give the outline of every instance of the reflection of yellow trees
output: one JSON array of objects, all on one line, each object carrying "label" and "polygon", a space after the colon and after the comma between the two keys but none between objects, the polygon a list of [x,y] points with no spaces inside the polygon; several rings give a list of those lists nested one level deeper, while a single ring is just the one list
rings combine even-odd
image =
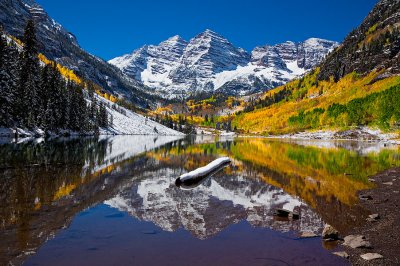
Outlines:
[{"label": "reflection of yellow trees", "polygon": [[259,167],[260,177],[268,183],[283,188],[286,192],[299,196],[313,206],[315,206],[315,196],[322,197],[329,202],[333,197],[344,203],[350,205],[356,202],[357,198],[355,193],[359,190],[370,188],[367,177],[385,169],[389,167],[393,164],[400,164],[396,157],[396,152],[386,150],[378,154],[372,153],[365,157],[359,156],[354,152],[343,149],[332,149],[308,147],[279,142],[273,142],[256,139],[245,139],[232,148],[232,152],[236,158],[252,164],[256,167]]},{"label": "reflection of yellow trees", "polygon": [[70,194],[76,187],[76,185],[72,184],[66,185],[64,184],[63,186],[59,187],[59,188],[56,192],[53,199],[55,201],[61,199],[63,197],[70,195]]}]

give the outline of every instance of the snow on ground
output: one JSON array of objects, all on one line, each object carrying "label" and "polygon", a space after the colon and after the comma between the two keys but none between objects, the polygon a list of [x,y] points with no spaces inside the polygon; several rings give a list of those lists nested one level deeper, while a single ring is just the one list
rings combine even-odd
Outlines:
[{"label": "snow on ground", "polygon": [[110,108],[114,103],[98,96],[98,101],[102,101],[106,106],[108,114],[112,116],[113,123],[110,127],[106,129],[102,128],[99,133],[107,135],[109,134],[122,135],[184,135],[183,133],[176,131],[149,119],[141,115],[126,109],[122,107],[118,106],[118,108],[123,110],[123,113],[117,111],[112,108]]},{"label": "snow on ground", "polygon": [[393,133],[385,133],[378,129],[374,129],[367,127],[361,127],[359,128],[342,131],[328,130],[308,131],[291,134],[280,135],[276,136],[270,136],[270,138],[292,139],[315,140],[351,140],[368,141],[381,142],[391,144],[400,144],[400,140],[395,139],[399,137]]},{"label": "snow on ground", "polygon": [[[153,135],[176,136],[183,136],[184,134],[160,124],[147,118],[142,115],[136,113],[119,106],[118,109],[123,111],[120,112],[111,108],[114,103],[96,95],[98,102],[102,102],[105,104],[109,117],[112,116],[113,124],[108,128],[100,128],[100,135]],[[17,128],[18,134],[20,136],[33,138],[32,137],[42,136],[46,134],[42,129],[38,128],[31,130],[21,128]],[[0,128],[0,137],[14,137],[15,133],[15,130],[11,128]],[[79,133],[66,130],[61,130],[58,134],[52,133],[49,135],[62,135],[66,133],[70,135],[79,135]]]},{"label": "snow on ground", "polygon": [[223,130],[217,130],[213,128],[197,127],[196,128],[196,135],[203,135],[224,136],[228,136],[233,137],[238,135],[237,133],[233,132],[231,132]]}]

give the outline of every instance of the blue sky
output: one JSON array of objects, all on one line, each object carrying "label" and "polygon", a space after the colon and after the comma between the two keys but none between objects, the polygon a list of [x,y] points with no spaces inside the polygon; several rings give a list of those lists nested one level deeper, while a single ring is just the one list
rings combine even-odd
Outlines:
[{"label": "blue sky", "polygon": [[274,44],[288,40],[301,41],[310,37],[316,37],[340,41],[354,28],[358,26],[363,19],[373,7],[377,0],[234,0],[82,0],[37,0],[54,19],[59,22],[69,31],[76,35],[81,46],[88,51],[107,60],[123,54],[128,53],[145,44],[156,44],[174,35],[179,35],[188,40],[208,28],[213,30],[226,37],[235,45],[250,51],[257,45]]}]

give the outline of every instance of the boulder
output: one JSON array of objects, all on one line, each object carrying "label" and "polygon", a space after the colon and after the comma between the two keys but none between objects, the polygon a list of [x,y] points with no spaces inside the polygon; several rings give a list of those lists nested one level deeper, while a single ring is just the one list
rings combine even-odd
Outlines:
[{"label": "boulder", "polygon": [[291,218],[295,220],[299,219],[300,217],[301,216],[297,213],[292,212],[289,214],[289,218]]},{"label": "boulder", "polygon": [[364,236],[360,235],[349,235],[344,238],[344,245],[348,246],[352,248],[372,248],[372,246],[369,241],[366,240]]},{"label": "boulder", "polygon": [[283,209],[276,209],[274,213],[275,216],[282,217],[289,217],[289,215],[291,212],[287,210]]},{"label": "boulder", "polygon": [[335,240],[339,239],[339,234],[337,230],[330,225],[328,224],[326,224],[323,230],[322,234],[322,238],[326,240]]},{"label": "boulder", "polygon": [[376,253],[368,253],[360,255],[362,259],[363,258],[365,260],[370,261],[368,260],[381,259],[384,257],[380,254]]}]

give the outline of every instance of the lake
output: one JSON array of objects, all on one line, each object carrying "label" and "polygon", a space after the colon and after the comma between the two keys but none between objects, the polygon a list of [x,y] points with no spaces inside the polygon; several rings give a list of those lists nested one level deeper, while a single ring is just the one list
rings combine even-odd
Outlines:
[{"label": "lake", "polygon": [[[355,226],[363,223],[369,213],[357,205],[357,191],[374,187],[367,177],[394,166],[400,166],[400,151],[398,147],[376,143],[341,141],[289,141],[255,138],[218,139],[206,136],[188,137],[122,136],[87,138],[21,140],[17,143],[0,139],[0,265],[270,265],[348,265],[347,261],[331,253],[341,250],[340,244],[322,241],[321,237],[301,238],[303,232],[321,234],[325,223],[331,224],[344,235]],[[230,156],[232,164],[190,187],[175,186],[175,179],[182,174],[202,166],[221,156]],[[300,214],[300,219],[276,217],[273,212],[280,207]]]}]

